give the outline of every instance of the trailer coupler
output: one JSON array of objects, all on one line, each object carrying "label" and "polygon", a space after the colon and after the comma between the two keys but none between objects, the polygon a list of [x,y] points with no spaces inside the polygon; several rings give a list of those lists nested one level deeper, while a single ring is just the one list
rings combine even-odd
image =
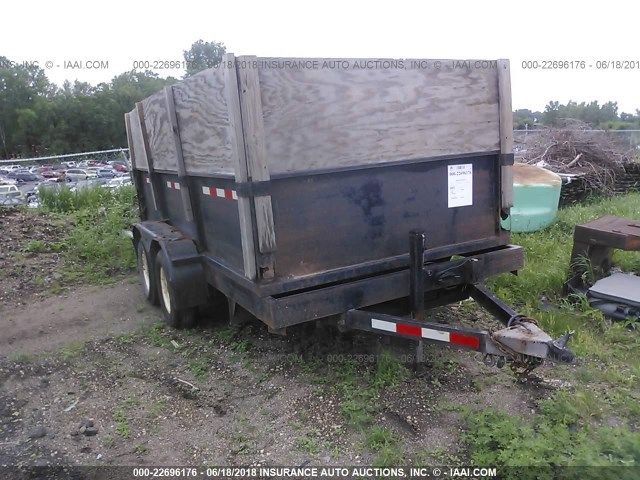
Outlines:
[{"label": "trailer coupler", "polygon": [[535,320],[518,315],[514,316],[505,328],[492,332],[485,330],[454,326],[446,324],[425,322],[409,318],[356,309],[348,311],[342,318],[343,327],[435,343],[439,343],[476,351],[485,354],[485,363],[495,365],[500,368],[507,363],[519,374],[525,374],[542,364],[545,359],[560,363],[572,363],[574,356],[565,346],[573,332],[569,332],[554,340],[538,326]]}]

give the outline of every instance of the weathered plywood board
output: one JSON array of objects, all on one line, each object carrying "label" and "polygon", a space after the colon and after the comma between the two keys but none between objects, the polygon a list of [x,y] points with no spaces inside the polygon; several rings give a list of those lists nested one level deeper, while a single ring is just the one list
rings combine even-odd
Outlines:
[{"label": "weathered plywood board", "polygon": [[[247,165],[252,181],[258,182],[271,180],[266,161],[265,140],[261,99],[261,91],[256,63],[248,61],[246,67],[239,70],[238,75],[245,149]],[[255,214],[259,249],[261,253],[270,253],[276,251],[276,242],[271,200],[269,195],[254,197]],[[272,268],[269,272],[273,273]]]},{"label": "weathered plywood board", "polygon": [[136,168],[142,170],[148,171],[148,163],[146,154],[140,129],[140,122],[137,109],[133,109],[129,114],[130,135],[129,140],[130,144],[134,151]]},{"label": "weathered plywood board", "polygon": [[224,67],[209,69],[173,86],[173,91],[185,165],[188,174],[234,173],[234,162],[233,145],[227,103],[227,94],[225,90]]},{"label": "weathered plywood board", "polygon": [[[227,68],[223,70],[224,76],[226,99],[228,107],[229,131],[231,146],[231,158],[235,174],[235,180],[239,183],[248,181],[249,175],[244,146],[241,109],[239,95],[238,80],[235,68]],[[255,246],[253,236],[253,224],[250,199],[241,195],[238,199],[238,209],[241,238],[244,273],[246,277],[253,280],[257,278],[257,268],[255,254]],[[234,55],[229,53],[224,55],[223,64],[233,64],[235,59]]]},{"label": "weathered plywood board", "polygon": [[173,139],[173,135],[166,106],[166,101],[164,91],[162,90],[140,102],[143,106],[145,123],[149,140],[150,151],[155,169],[160,170],[176,171],[177,167],[176,162],[176,151]]},{"label": "weathered plywood board", "polygon": [[[283,59],[258,58],[267,164],[271,174],[359,165],[443,155],[500,150],[497,68],[451,68],[452,61],[442,60],[442,69],[429,68],[411,69],[408,61],[403,62],[406,68],[356,68],[364,61],[351,59],[339,60],[345,68],[275,68]],[[326,59],[313,59],[323,65]],[[240,68],[244,57],[238,57]]]},{"label": "weathered plywood board", "polygon": [[176,153],[176,159],[178,178],[181,185],[180,192],[184,209],[185,219],[189,222],[194,222],[193,212],[194,208],[192,202],[190,185],[186,178],[186,171],[183,154],[182,144],[180,136],[180,131],[178,127],[172,86],[166,86],[164,90],[165,95],[166,107],[169,121],[172,132],[172,136]]},{"label": "weathered plywood board", "polygon": [[[510,64],[508,60],[498,60],[498,81],[499,97],[500,119],[500,150],[502,154],[513,154],[513,122],[510,74]],[[503,208],[509,208],[513,206],[514,197],[513,186],[513,166],[504,164],[501,168],[501,196]]]}]

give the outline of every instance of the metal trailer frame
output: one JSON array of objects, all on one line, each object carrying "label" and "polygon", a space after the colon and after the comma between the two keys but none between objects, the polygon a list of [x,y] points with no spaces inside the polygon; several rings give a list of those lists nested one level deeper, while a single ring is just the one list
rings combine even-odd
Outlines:
[{"label": "metal trailer frame", "polygon": [[[177,304],[188,310],[208,303],[208,285],[223,293],[228,301],[230,321],[234,321],[237,303],[264,322],[272,333],[285,334],[287,327],[315,320],[336,320],[339,328],[360,330],[412,339],[419,342],[438,343],[484,353],[487,364],[501,367],[507,363],[518,373],[527,373],[547,359],[560,363],[572,363],[574,356],[566,347],[572,331],[555,340],[538,327],[535,320],[519,314],[477,282],[502,271],[507,266],[521,266],[523,261],[523,247],[511,245],[487,249],[452,260],[424,262],[430,251],[425,249],[426,234],[417,230],[409,233],[410,268],[316,287],[305,288],[304,280],[294,280],[287,285],[293,289],[287,293],[275,293],[273,286],[256,284],[235,273],[218,261],[198,251],[193,240],[165,222],[145,221],[134,225],[133,243],[136,247],[141,242],[154,257],[161,253],[169,259],[168,272]],[[471,297],[506,326],[502,330],[491,331],[425,321],[425,310],[463,300]],[[409,308],[410,316],[382,313],[390,299]]]}]

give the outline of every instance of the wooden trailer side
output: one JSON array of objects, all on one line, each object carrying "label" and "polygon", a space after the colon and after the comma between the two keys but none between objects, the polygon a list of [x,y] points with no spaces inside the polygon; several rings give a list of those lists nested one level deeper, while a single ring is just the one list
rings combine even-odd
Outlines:
[{"label": "wooden trailer side", "polygon": [[[129,114],[131,142],[136,156],[138,170],[152,172],[140,184],[145,191],[159,190],[159,195],[165,199],[166,211],[159,215],[199,240],[200,248],[209,250],[213,256],[240,270],[247,278],[255,279],[256,272],[251,211],[248,197],[238,197],[233,182],[242,183],[248,181],[240,109],[238,103],[238,88],[235,70],[229,71],[222,68],[206,70],[165,89],[140,102],[140,108]],[[232,201],[215,194],[220,191],[233,193]],[[142,133],[143,124],[148,141],[146,150]],[[147,180],[156,177],[156,181],[149,188]],[[148,201],[159,200],[152,195],[147,195]]]},{"label": "wooden trailer side", "polygon": [[[441,60],[439,69],[433,60],[421,62],[429,68],[411,68],[412,60],[397,61],[381,59],[293,59],[257,58],[263,116],[266,161],[271,174],[328,169],[447,155],[500,151],[500,121],[497,62],[488,62],[489,68],[454,68],[454,60]],[[312,62],[320,68],[297,68],[289,66],[304,60],[306,66]],[[402,68],[361,68],[367,65],[402,65]],[[238,57],[238,67],[251,62],[252,57]],[[281,64],[287,68],[272,68]]]},{"label": "wooden trailer side", "polygon": [[[149,97],[129,115],[131,141],[138,169],[162,180],[154,183],[151,190],[161,189],[157,204],[165,209],[157,215],[181,226],[181,208],[187,218],[198,218],[208,231],[188,229],[216,259],[231,258],[248,279],[272,277],[276,259],[291,247],[277,238],[285,227],[278,224],[271,195],[284,177],[304,175],[304,182],[315,182],[307,175],[353,169],[468,155],[501,154],[501,161],[512,153],[509,61],[485,61],[482,68],[474,68],[475,62],[462,63],[451,60],[314,59],[237,57],[227,53],[221,66],[201,72]],[[501,192],[503,209],[513,202],[509,187],[510,167],[505,165],[495,188]],[[216,191],[232,192],[232,203],[211,205]],[[279,200],[280,221],[289,202],[299,203],[309,190],[303,189],[297,202],[286,196]],[[290,275],[315,273],[302,264],[291,265]],[[394,252],[400,248],[389,242],[384,251]],[[209,237],[220,237],[225,229],[231,233],[209,243]],[[336,258],[333,268],[341,266],[344,259]],[[181,190],[185,186],[193,190],[188,196]],[[227,216],[232,204],[235,218]],[[310,207],[320,208],[312,197]],[[483,235],[490,236],[500,233],[491,231]]]}]

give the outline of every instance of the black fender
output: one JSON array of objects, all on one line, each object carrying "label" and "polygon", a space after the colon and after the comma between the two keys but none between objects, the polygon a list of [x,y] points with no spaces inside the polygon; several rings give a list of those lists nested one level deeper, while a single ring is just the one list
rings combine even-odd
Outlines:
[{"label": "black fender", "polygon": [[142,242],[150,257],[152,273],[156,271],[156,259],[158,254],[164,254],[169,261],[167,274],[176,294],[178,304],[180,309],[200,306],[206,304],[208,299],[208,290],[202,257],[198,251],[197,246],[193,240],[178,229],[164,222],[156,221],[144,221],[132,225],[134,247],[137,248],[138,243]]}]

